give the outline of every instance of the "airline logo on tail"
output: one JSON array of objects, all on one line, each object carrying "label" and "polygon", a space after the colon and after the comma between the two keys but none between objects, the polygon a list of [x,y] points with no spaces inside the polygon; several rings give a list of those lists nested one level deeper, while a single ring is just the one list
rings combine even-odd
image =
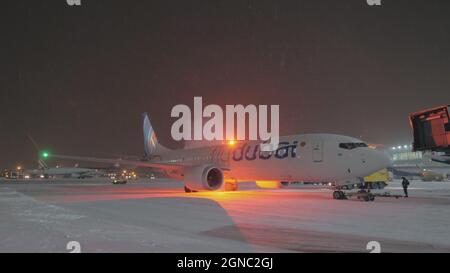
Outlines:
[{"label": "airline logo on tail", "polygon": [[146,158],[148,158],[156,152],[157,138],[155,133],[151,124],[147,113],[143,113],[144,119],[143,127],[144,139],[144,153]]}]

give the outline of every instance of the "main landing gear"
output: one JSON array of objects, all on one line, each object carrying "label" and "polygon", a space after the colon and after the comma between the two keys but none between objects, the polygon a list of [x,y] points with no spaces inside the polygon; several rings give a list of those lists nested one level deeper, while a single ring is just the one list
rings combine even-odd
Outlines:
[{"label": "main landing gear", "polygon": [[[230,191],[237,191],[238,189],[238,185],[237,181],[225,181],[222,189],[220,189],[227,192]],[[184,191],[187,193],[194,193],[199,191],[195,190],[194,190],[186,186],[184,186]]]},{"label": "main landing gear", "polygon": [[184,190],[186,193],[197,192],[196,190],[193,190],[189,188],[186,186],[184,186]]}]

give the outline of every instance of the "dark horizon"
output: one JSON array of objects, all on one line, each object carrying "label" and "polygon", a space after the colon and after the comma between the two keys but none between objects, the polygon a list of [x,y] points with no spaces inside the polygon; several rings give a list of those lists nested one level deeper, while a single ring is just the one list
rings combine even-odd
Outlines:
[{"label": "dark horizon", "polygon": [[161,143],[172,148],[182,147],[170,139],[170,129],[174,119],[169,116],[172,106],[179,104],[193,105],[193,96],[202,96],[204,104],[280,104],[280,135],[317,132],[342,134],[389,146],[411,143],[412,136],[407,114],[423,109],[450,103],[450,3],[446,1],[432,1],[382,0],[382,6],[368,6],[364,0],[326,1],[136,1],[132,3],[124,1],[81,0],[81,7],[69,7],[65,0],[37,1],[16,0],[3,3],[0,16],[1,44],[0,151],[0,168],[12,167],[19,163],[31,168],[36,166],[36,152],[26,136],[29,132],[42,147],[61,154],[82,155],[96,155],[103,153],[143,155],[141,113],[148,112]]}]

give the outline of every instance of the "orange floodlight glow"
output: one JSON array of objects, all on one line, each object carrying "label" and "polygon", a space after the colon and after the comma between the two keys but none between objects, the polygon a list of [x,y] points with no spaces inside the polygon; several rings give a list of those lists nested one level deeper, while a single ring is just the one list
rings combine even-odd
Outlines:
[{"label": "orange floodlight glow", "polygon": [[229,146],[234,146],[236,143],[236,141],[234,140],[229,140],[228,143]]},{"label": "orange floodlight glow", "polygon": [[377,149],[382,148],[385,146],[382,144],[375,144],[371,143],[373,144],[368,144],[368,148],[373,149]]}]

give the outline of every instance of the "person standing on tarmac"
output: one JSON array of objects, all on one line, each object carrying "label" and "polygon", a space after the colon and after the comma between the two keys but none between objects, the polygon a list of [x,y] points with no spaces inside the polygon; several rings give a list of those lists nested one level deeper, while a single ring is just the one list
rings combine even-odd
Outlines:
[{"label": "person standing on tarmac", "polygon": [[406,178],[402,176],[402,186],[404,191],[405,197],[408,197],[408,192],[407,190],[410,183],[409,182]]}]

